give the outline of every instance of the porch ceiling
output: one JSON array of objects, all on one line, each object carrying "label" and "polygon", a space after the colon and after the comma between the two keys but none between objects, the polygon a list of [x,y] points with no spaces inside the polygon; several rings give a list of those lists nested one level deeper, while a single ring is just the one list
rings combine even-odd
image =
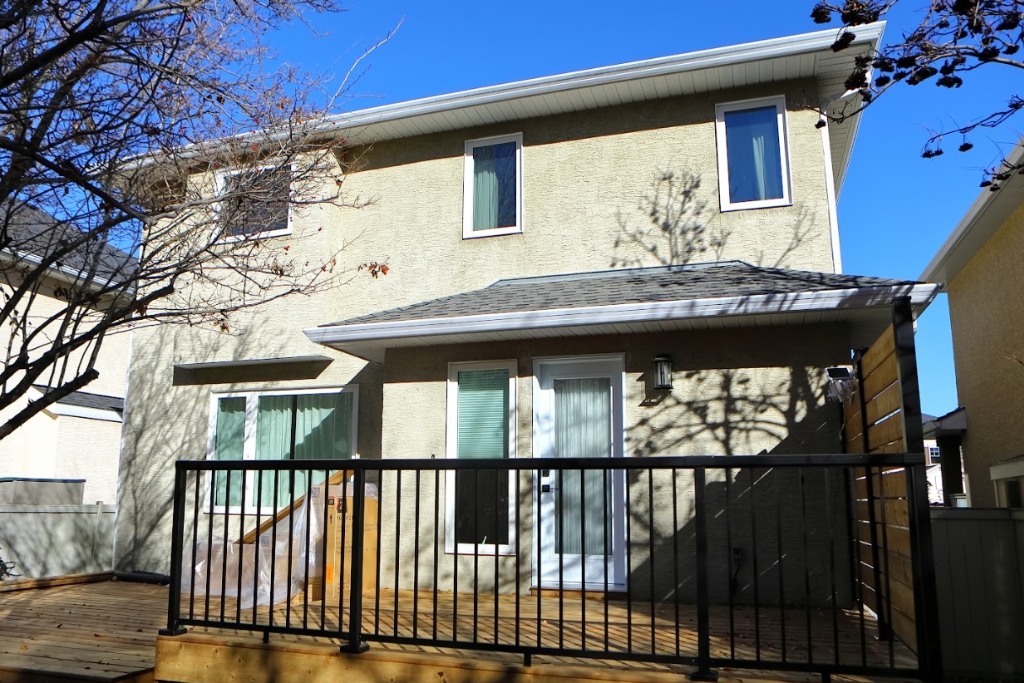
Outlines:
[{"label": "porch ceiling", "polygon": [[870,345],[892,321],[890,305],[895,297],[909,296],[917,312],[924,309],[939,291],[939,285],[888,279],[759,267],[740,262],[620,270],[502,280],[486,288],[307,329],[304,333],[313,341],[371,361],[383,362],[387,348],[413,347],[548,338],[836,323],[847,323],[851,349]]}]

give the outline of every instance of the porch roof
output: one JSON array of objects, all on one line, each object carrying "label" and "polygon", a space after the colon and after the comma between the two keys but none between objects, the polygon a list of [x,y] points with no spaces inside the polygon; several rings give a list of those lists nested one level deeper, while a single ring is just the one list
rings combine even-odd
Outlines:
[{"label": "porch roof", "polygon": [[382,362],[387,348],[568,336],[645,333],[681,330],[843,322],[850,324],[851,347],[868,346],[891,321],[890,305],[895,297],[909,296],[918,312],[928,305],[940,289],[938,285],[882,278],[762,267],[738,261],[564,274],[501,280],[486,288],[365,315],[305,330],[311,340],[375,362]]}]

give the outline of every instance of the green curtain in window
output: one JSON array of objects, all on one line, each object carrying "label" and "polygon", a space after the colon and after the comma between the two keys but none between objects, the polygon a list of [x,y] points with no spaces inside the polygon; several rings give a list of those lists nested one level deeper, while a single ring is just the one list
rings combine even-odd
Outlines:
[{"label": "green curtain in window", "polygon": [[[612,457],[611,430],[611,380],[605,376],[600,378],[554,379],[555,411],[555,457]],[[611,488],[607,473],[595,471],[571,471],[562,471],[560,482],[556,482],[556,513],[562,517],[556,523],[556,553],[581,554],[585,542],[586,555],[611,554],[604,546],[605,530],[611,508],[605,492],[610,496]]]},{"label": "green curtain in window", "polygon": [[[457,427],[457,457],[461,459],[480,459],[507,458],[509,453],[509,373],[507,369],[458,371]],[[457,543],[508,543],[509,502],[508,497],[509,470],[456,471],[456,493],[455,530]]]},{"label": "green curtain in window", "polygon": [[[256,460],[287,460],[291,457],[293,396],[260,396],[258,400],[256,439]],[[277,476],[277,493],[276,508],[289,504],[292,499],[292,479],[288,472],[280,472]],[[266,472],[262,479],[261,506],[275,506],[274,491],[274,476]],[[297,496],[302,495],[302,481],[296,476],[294,488]],[[257,493],[257,485],[253,483],[253,501]]]},{"label": "green curtain in window", "polygon": [[517,224],[516,215],[517,206],[516,195],[516,142],[493,145],[478,146],[473,149],[474,167],[473,206],[473,231],[503,227],[512,227]]},{"label": "green curtain in window", "polygon": [[783,183],[780,153],[780,135],[777,110],[775,106],[728,112],[724,115],[727,139],[730,198],[732,202],[742,202],[781,198],[783,194]]},{"label": "green curtain in window", "polygon": [[[214,457],[218,460],[243,460],[246,398],[242,397],[220,398],[217,403],[215,444]],[[240,505],[242,479],[244,475],[240,472],[232,472],[230,494],[226,490],[228,476],[226,472],[217,472],[215,479],[215,504],[219,506],[227,504],[234,506]]]}]

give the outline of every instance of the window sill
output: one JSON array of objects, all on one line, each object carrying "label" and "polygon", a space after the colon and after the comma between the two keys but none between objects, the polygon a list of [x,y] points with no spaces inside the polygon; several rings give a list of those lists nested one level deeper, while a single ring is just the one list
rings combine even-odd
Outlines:
[{"label": "window sill", "polygon": [[487,230],[471,231],[464,230],[463,235],[463,240],[487,237],[493,237],[518,234],[523,234],[522,228],[518,226],[492,229]]},{"label": "window sill", "polygon": [[216,244],[229,244],[246,241],[251,241],[287,236],[292,234],[292,229],[290,228],[283,229],[244,234],[240,235],[235,235],[217,240]]},{"label": "window sill", "polygon": [[792,200],[788,198],[763,200],[735,203],[721,203],[721,213],[736,211],[788,207],[793,206]]},{"label": "window sill", "polygon": [[472,556],[490,557],[494,556],[503,557],[514,557],[516,554],[514,547],[504,545],[499,546],[496,553],[493,545],[480,545],[478,550],[474,552],[472,544],[460,544],[458,551],[446,546],[444,551],[445,555]]}]

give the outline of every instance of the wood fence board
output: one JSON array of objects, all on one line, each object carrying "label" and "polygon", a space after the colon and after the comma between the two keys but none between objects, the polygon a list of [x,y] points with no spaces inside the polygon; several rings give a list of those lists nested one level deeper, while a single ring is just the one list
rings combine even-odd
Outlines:
[{"label": "wood fence board", "polygon": [[874,453],[876,447],[884,444],[888,444],[902,439],[904,434],[903,415],[902,411],[891,415],[882,421],[868,427],[868,439]]},{"label": "wood fence board", "polygon": [[865,376],[868,375],[876,369],[887,356],[895,350],[895,342],[894,329],[891,324],[886,329],[864,354],[861,360],[861,369]]},{"label": "wood fence board", "polygon": [[866,405],[866,411],[867,421],[869,425],[878,422],[890,414],[901,410],[902,406],[902,388],[900,382],[894,382],[885,389]]},{"label": "wood fence board", "polygon": [[873,454],[900,454],[906,452],[903,440],[901,438],[896,441],[881,445],[875,448],[872,448],[870,452]]},{"label": "wood fence board", "polygon": [[863,394],[865,398],[865,402],[869,404],[891,385],[898,382],[898,365],[895,353],[891,353],[874,371],[865,376],[863,383]]}]

